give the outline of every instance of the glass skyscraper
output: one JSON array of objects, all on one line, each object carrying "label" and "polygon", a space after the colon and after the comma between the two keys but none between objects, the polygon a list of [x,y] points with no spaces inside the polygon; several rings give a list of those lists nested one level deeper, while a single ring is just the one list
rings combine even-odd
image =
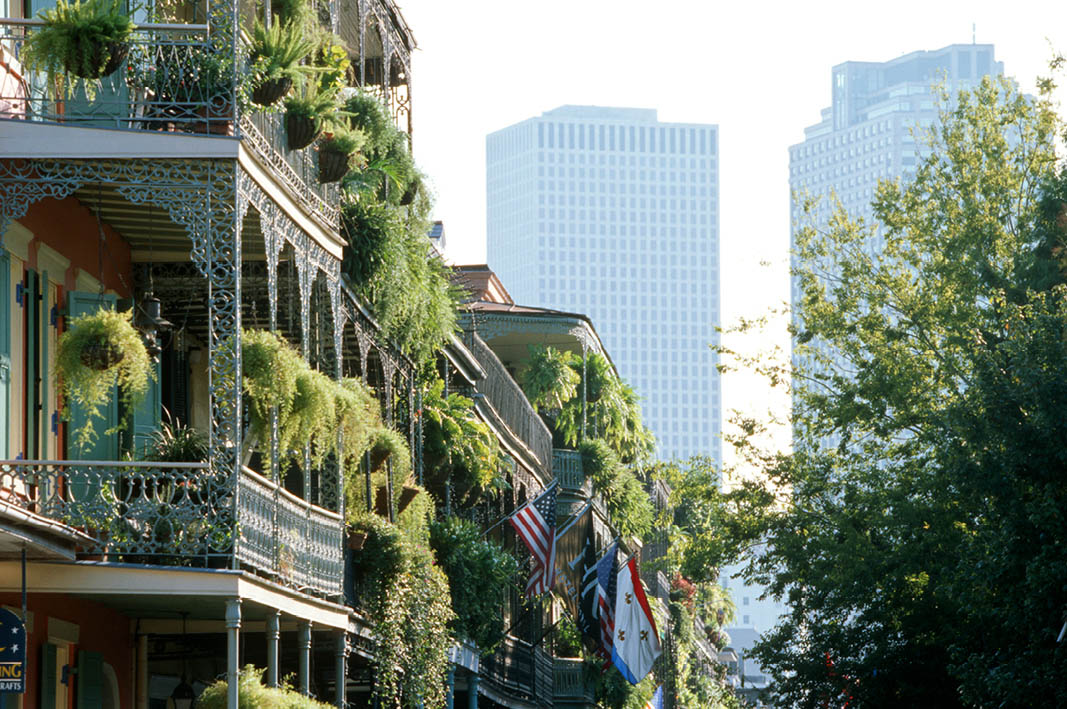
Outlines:
[{"label": "glass skyscraper", "polygon": [[487,136],[488,261],[518,303],[584,313],[591,316],[622,377],[640,394],[645,422],[657,436],[659,458],[666,459],[702,454],[721,462],[721,393],[716,356],[708,346],[719,342],[716,327],[720,325],[718,142],[717,125],[660,123],[655,110],[574,106],[563,106]]}]

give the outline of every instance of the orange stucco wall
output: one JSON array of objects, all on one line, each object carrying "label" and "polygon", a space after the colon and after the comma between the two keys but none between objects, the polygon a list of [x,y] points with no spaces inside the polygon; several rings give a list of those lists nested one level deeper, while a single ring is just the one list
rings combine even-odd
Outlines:
[{"label": "orange stucco wall", "polygon": [[[64,288],[72,289],[76,267],[83,269],[95,278],[100,279],[100,245],[99,232],[95,214],[73,196],[62,200],[47,198],[32,204],[26,216],[18,221],[33,233],[35,241],[41,241],[62,254],[71,261],[71,268],[68,272]],[[107,223],[102,224],[105,235],[105,247],[103,251],[103,281],[106,288],[117,293],[122,297],[130,297],[132,284],[130,247]],[[31,254],[36,252],[31,246]]]},{"label": "orange stucco wall", "polygon": [[[82,650],[101,653],[104,661],[114,669],[119,687],[121,708],[133,707],[133,663],[135,643],[129,618],[106,606],[63,594],[42,594],[28,593],[27,610],[33,614],[33,631],[28,633],[27,662],[27,693],[24,697],[23,707],[39,707],[41,647],[48,641],[48,617],[56,618],[79,626],[79,643],[71,646],[70,664],[77,666],[77,651]],[[0,604],[16,609],[21,607],[21,597],[17,594],[0,594]],[[74,690],[71,694],[72,700],[77,689],[76,675],[71,675]]]}]

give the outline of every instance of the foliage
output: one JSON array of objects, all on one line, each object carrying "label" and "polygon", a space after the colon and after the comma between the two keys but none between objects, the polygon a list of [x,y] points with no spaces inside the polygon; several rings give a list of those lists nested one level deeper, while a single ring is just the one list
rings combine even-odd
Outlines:
[{"label": "foliage", "polygon": [[135,44],[131,49],[127,69],[135,84],[142,85],[151,90],[154,102],[163,110],[177,106],[210,102],[215,109],[230,101],[229,95],[235,84],[234,60],[223,52],[208,47],[190,46],[177,57],[168,54],[160,55],[153,53],[151,47]]},{"label": "foliage", "polygon": [[405,227],[400,211],[370,198],[346,201],[342,206],[342,227],[349,243],[345,253],[344,269],[357,286],[368,286],[374,281],[385,266],[389,255],[388,250],[392,245],[391,240],[399,237]]},{"label": "foliage", "polygon": [[631,469],[622,465],[615,451],[603,440],[593,439],[582,442],[579,446],[584,474],[590,479],[594,492],[603,499],[613,526],[623,535],[645,537],[652,529],[655,513],[648,495],[642,483]]},{"label": "foliage", "polygon": [[271,13],[277,21],[271,24],[278,24],[291,23],[304,25],[308,20],[311,12],[308,0],[271,0]]},{"label": "foliage", "polygon": [[349,379],[339,382],[311,368],[294,348],[276,333],[260,330],[245,330],[242,334],[242,384],[249,407],[251,430],[259,446],[269,445],[271,412],[278,408],[279,449],[284,457],[296,455],[307,445],[311,446],[312,464],[321,465],[329,453],[336,453],[339,433],[344,450],[345,460],[350,462],[358,458],[368,447],[370,431],[378,425],[378,410],[373,396],[359,380]]},{"label": "foliage", "polygon": [[[238,681],[239,693],[238,709],[316,709],[327,708],[333,706],[302,695],[290,687],[268,688],[261,683],[264,670],[248,665],[240,672]],[[201,709],[226,709],[227,703],[228,683],[224,680],[219,680],[206,688],[196,700],[196,706]]]},{"label": "foliage", "polygon": [[358,152],[364,143],[364,135],[358,131],[346,129],[338,125],[334,125],[331,132],[322,139],[319,146],[320,151],[334,152],[351,156]]},{"label": "foliage", "polygon": [[351,126],[363,132],[368,137],[365,151],[368,167],[361,173],[351,175],[345,185],[348,191],[372,196],[378,201],[394,205],[407,204],[412,185],[422,180],[412,158],[408,137],[396,127],[389,114],[387,109],[377,97],[361,92],[349,97],[344,107]]},{"label": "foliage", "polygon": [[283,103],[287,115],[299,116],[314,121],[318,130],[327,125],[332,125],[337,107],[337,96],[335,90],[319,88],[318,83],[304,77],[298,84],[298,91],[284,99]]},{"label": "foliage", "polygon": [[328,34],[321,41],[313,56],[314,65],[320,69],[317,85],[321,92],[336,93],[347,86],[347,74],[351,64],[348,53],[341,38]]},{"label": "foliage", "polygon": [[370,441],[369,450],[372,462],[372,471],[383,471],[387,460],[391,462],[394,478],[403,480],[411,473],[411,453],[406,438],[398,432],[384,426],[380,426],[370,432]]},{"label": "foliage", "polygon": [[426,463],[426,475],[432,487],[441,489],[448,484],[455,485],[459,497],[469,497],[468,501],[475,499],[479,493],[489,489],[499,489],[507,484],[501,473],[500,445],[490,428],[475,417],[473,400],[456,392],[450,393],[447,397],[443,395],[444,382],[438,379],[430,384],[423,394],[422,413],[424,440],[424,459]]},{"label": "foliage", "polygon": [[619,455],[626,464],[646,458],[654,450],[654,436],[642,423],[639,400],[631,386],[618,379],[610,362],[598,352],[589,353],[584,364],[577,356],[548,347],[532,349],[530,362],[521,376],[524,391],[555,433],[555,439],[562,445],[575,447],[583,438],[583,416],[585,436],[604,439]]},{"label": "foliage", "polygon": [[359,591],[374,624],[376,680],[373,695],[387,705],[407,707],[443,707],[445,702],[445,680],[449,666],[448,649],[451,645],[448,628],[454,617],[449,604],[448,582],[427,549],[409,542],[398,529],[373,515],[361,519],[358,528],[369,534],[362,550],[357,553],[356,561],[361,578]]},{"label": "foliage", "polygon": [[347,99],[344,108],[349,117],[349,121],[353,129],[357,129],[366,134],[368,151],[377,153],[382,151],[386,148],[396,129],[383,103],[376,96],[360,91]]},{"label": "foliage", "polygon": [[[357,244],[370,242],[379,246],[380,265],[368,281],[359,282],[363,269],[355,253],[346,246],[343,268],[357,293],[368,302],[385,335],[413,360],[422,374],[427,376],[432,370],[435,354],[449,339],[456,330],[456,310],[459,300],[458,290],[452,285],[448,268],[433,252],[428,238],[430,201],[427,196],[420,193],[415,204],[408,208],[397,208],[392,217],[361,222],[350,217],[359,209],[343,205],[343,212],[349,215],[341,221],[347,239]],[[375,228],[381,226],[389,230],[381,235],[360,236],[357,230],[361,228]],[[351,197],[347,201],[362,201],[367,196]]]},{"label": "foliage", "polygon": [[258,86],[267,81],[283,79],[298,81],[314,72],[314,68],[300,63],[315,49],[314,39],[309,37],[302,23],[294,20],[286,22],[274,22],[268,29],[257,19],[253,32],[253,40],[250,52],[250,77],[253,85]]},{"label": "foliage", "polygon": [[[120,401],[127,413],[132,412],[143,398],[154,375],[149,357],[141,336],[131,325],[132,311],[118,312],[102,307],[95,313],[83,315],[69,320],[66,331],[59,338],[56,356],[56,376],[61,397],[67,407],[73,402],[85,412],[85,425],[76,433],[75,444],[80,450],[89,447],[95,438],[93,419],[101,417],[100,408],[109,398],[117,385],[120,395]],[[87,366],[82,359],[88,348],[102,347],[122,353],[122,360],[103,370]],[[104,435],[112,434],[117,429],[110,429]]]},{"label": "foliage", "polygon": [[850,696],[853,706],[1049,706],[1067,703],[1067,691],[1057,679],[1067,673],[1067,654],[1055,641],[1067,607],[1067,555],[1061,542],[1067,533],[1062,370],[1067,358],[1067,312],[1058,247],[1064,240],[1064,176],[1058,175],[1053,142],[1062,129],[1044,97],[1029,100],[1008,83],[988,80],[948,105],[913,183],[881,183],[873,205],[884,248],[871,256],[874,228],[837,213],[824,230],[806,227],[797,239],[802,300],[796,319],[795,453],[791,456],[756,454],[775,487],[792,491],[787,506],[745,487],[723,499],[752,524],[725,531],[742,543],[761,543],[761,553],[750,559],[748,577],[790,603],[790,615],[757,646],[758,658],[773,672],[780,701],[793,707],[815,707]]},{"label": "foliage", "polygon": [[492,540],[486,539],[479,527],[471,522],[453,517],[430,524],[430,544],[438,563],[448,579],[455,618],[450,626],[457,637],[465,638],[475,643],[483,654],[491,653],[504,637],[502,610],[508,590],[516,587],[518,564],[514,557]]},{"label": "foliage", "polygon": [[179,422],[172,423],[163,421],[159,430],[153,432],[143,460],[157,462],[207,462],[210,451],[208,437],[204,432]]},{"label": "foliage", "polygon": [[[20,59],[27,70],[46,73],[48,86],[56,89],[60,75],[68,77],[67,95],[72,97],[80,86],[91,101],[94,96],[102,75],[112,57],[113,45],[127,43],[134,25],[118,0],[57,0],[54,8],[41,10],[38,17],[45,22],[44,26],[29,34],[20,54]],[[61,91],[55,90],[56,98],[60,98]]]},{"label": "foliage", "polygon": [[523,391],[536,410],[552,422],[566,403],[579,395],[579,385],[581,381],[580,370],[581,363],[577,355],[572,352],[543,346],[530,346],[529,357],[520,375]]}]

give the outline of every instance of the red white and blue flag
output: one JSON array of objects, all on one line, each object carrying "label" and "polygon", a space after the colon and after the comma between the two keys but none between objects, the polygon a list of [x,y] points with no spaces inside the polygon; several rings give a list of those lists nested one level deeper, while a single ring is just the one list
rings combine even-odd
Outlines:
[{"label": "red white and blue flag", "polygon": [[615,606],[615,631],[612,650],[612,661],[624,677],[632,684],[636,685],[649,673],[655,660],[661,654],[662,649],[655,622],[639,576],[635,559],[631,558],[619,571],[617,578],[617,594]]},{"label": "red white and blue flag", "polygon": [[533,556],[533,567],[526,588],[526,596],[531,597],[539,595],[551,590],[555,582],[556,531],[556,506],[557,486],[554,482],[550,487],[534,500],[525,505],[512,515],[509,521]]},{"label": "red white and blue flag", "polygon": [[614,622],[618,566],[618,543],[614,542],[597,564],[597,602],[600,630],[600,649],[605,659],[610,661],[612,653],[614,629]]},{"label": "red white and blue flag", "polygon": [[664,709],[663,685],[660,685],[657,689],[652,698],[647,702],[646,701],[645,709]]}]

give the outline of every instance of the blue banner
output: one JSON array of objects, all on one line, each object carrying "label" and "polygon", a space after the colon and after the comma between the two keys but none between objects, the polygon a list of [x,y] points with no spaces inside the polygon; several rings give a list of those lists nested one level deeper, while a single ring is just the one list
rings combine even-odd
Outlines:
[{"label": "blue banner", "polygon": [[0,608],[0,695],[9,693],[14,694],[20,694],[25,693],[26,657],[26,636],[24,623],[18,615],[4,608]]}]

